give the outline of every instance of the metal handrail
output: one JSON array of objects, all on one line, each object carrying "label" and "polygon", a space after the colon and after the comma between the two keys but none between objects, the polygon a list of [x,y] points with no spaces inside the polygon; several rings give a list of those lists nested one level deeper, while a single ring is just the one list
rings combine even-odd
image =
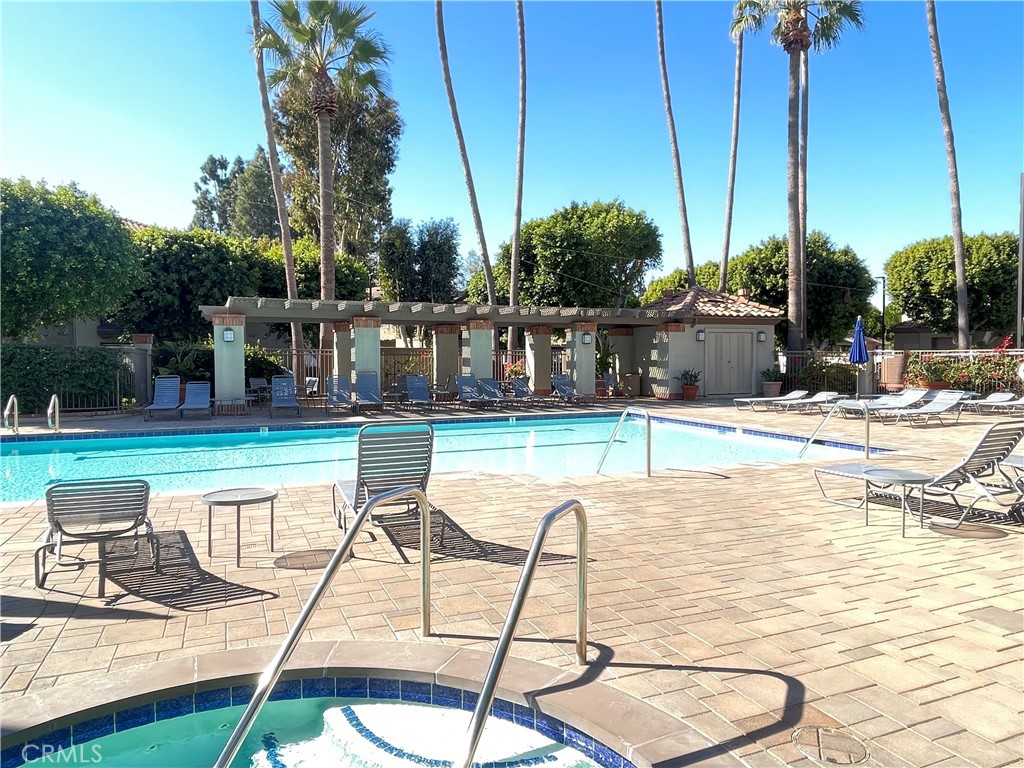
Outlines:
[{"label": "metal handrail", "polygon": [[[11,394],[3,412],[3,424],[5,428],[9,428],[16,434],[19,430],[19,417],[18,402],[15,394]],[[11,417],[13,414],[13,428],[11,425]]]},{"label": "metal handrail", "polygon": [[518,622],[536,570],[547,535],[553,523],[570,512],[574,512],[577,523],[577,577],[578,581],[576,654],[578,663],[582,665],[586,664],[587,567],[588,531],[585,509],[578,500],[569,500],[546,514],[539,523],[514,595],[511,602],[509,612],[500,635],[467,731],[467,743],[461,757],[452,763],[455,768],[470,768],[478,746],[503,668],[508,656]]},{"label": "metal handrail", "polygon": [[50,400],[47,411],[47,424],[55,432],[60,432],[60,408],[58,394],[53,394]]},{"label": "metal handrail", "polygon": [[624,410],[606,445],[603,453],[597,467],[595,474],[599,474],[612,445],[621,427],[627,416],[631,413],[644,416],[646,424],[646,473],[647,477],[651,477],[651,427],[650,414],[646,409],[635,406],[627,406]]},{"label": "metal handrail", "polygon": [[809,447],[813,442],[815,438],[821,431],[834,413],[842,407],[850,407],[852,403],[858,405],[864,410],[865,428],[865,458],[870,460],[871,455],[870,448],[870,413],[866,401],[852,400],[843,400],[835,404],[825,415],[822,421],[814,431],[797,455],[798,458],[802,458]]},{"label": "metal handrail", "polygon": [[421,515],[421,556],[422,560],[421,609],[421,631],[424,636],[430,635],[429,569],[430,559],[430,508],[425,495],[418,487],[409,485],[379,494],[367,500],[355,518],[304,606],[293,627],[270,663],[261,675],[252,698],[234,729],[213,768],[227,768],[237,754],[242,742],[272,691],[309,621],[329,587],[340,565],[345,561],[362,526],[377,506],[412,496],[417,502]]}]

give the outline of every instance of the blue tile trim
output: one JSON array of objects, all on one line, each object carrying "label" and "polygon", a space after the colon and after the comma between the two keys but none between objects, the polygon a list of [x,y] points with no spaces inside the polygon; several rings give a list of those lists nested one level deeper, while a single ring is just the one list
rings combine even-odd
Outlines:
[{"label": "blue tile trim", "polygon": [[[26,742],[5,747],[0,753],[0,768],[18,768],[24,764],[25,750],[32,759],[40,755],[43,744],[63,749],[112,734],[139,726],[199,712],[209,711],[246,703],[253,695],[254,685],[239,685],[179,696],[89,719]],[[478,694],[449,686],[385,678],[316,677],[278,682],[270,700],[335,697],[352,699],[383,698],[472,710],[478,699]],[[585,734],[555,718],[526,706],[495,698],[490,714],[535,730],[553,741],[576,749],[605,768],[636,768],[629,761]],[[526,768],[554,760],[553,755],[516,761],[475,764],[479,768]],[[451,762],[428,759],[388,745],[394,751],[390,753],[428,768],[450,768]],[[282,768],[276,735],[269,731],[262,738],[268,761],[273,768]],[[367,738],[382,741],[368,730],[349,707],[343,705],[342,710],[353,727]]]}]

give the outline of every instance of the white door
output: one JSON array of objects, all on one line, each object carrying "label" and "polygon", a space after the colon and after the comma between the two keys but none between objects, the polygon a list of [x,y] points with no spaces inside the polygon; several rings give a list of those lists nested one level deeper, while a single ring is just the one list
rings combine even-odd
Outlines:
[{"label": "white door", "polygon": [[706,376],[705,395],[711,396],[751,394],[753,385],[753,334],[749,332],[708,332],[705,343],[705,366]]}]

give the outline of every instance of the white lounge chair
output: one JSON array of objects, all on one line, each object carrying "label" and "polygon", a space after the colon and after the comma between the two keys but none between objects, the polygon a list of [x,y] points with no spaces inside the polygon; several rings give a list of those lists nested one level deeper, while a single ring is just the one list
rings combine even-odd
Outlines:
[{"label": "white lounge chair", "polygon": [[177,418],[181,391],[181,378],[176,375],[161,375],[156,377],[154,388],[154,398],[152,403],[144,409],[143,414],[144,421],[148,421],[154,413],[164,412],[173,414]]},{"label": "white lounge chair", "polygon": [[1019,401],[1013,392],[1007,391],[992,392],[983,399],[963,402],[960,407],[961,411],[971,411],[978,414],[991,413],[1004,409],[1012,403],[1024,401],[1024,396]]},{"label": "white lounge chair", "polygon": [[808,390],[793,390],[785,395],[777,397],[756,397],[734,398],[733,403],[738,410],[742,410],[744,406],[753,411],[757,410],[759,406],[764,406],[764,410],[767,411],[776,404],[782,402],[800,400],[809,394]]},{"label": "white lounge chair", "polygon": [[206,381],[194,381],[186,383],[184,401],[177,409],[177,415],[180,420],[188,412],[193,412],[197,411],[205,413],[208,418],[212,419],[214,410],[210,382]]},{"label": "white lounge chair", "polygon": [[904,408],[919,402],[928,395],[929,390],[925,388],[907,388],[894,395],[887,395],[871,400],[841,400],[836,403],[837,409],[844,418],[863,418],[865,411],[871,416],[876,417],[883,411]]},{"label": "white lounge chair", "polygon": [[959,390],[940,390],[933,399],[917,407],[905,407],[897,409],[885,409],[878,412],[878,416],[883,423],[898,423],[904,419],[913,426],[921,424],[926,425],[933,417],[942,424],[942,415],[952,412],[959,421],[959,406],[966,393]]},{"label": "white lounge chair", "polygon": [[778,412],[787,412],[791,411],[802,412],[808,412],[812,410],[817,410],[822,413],[825,407],[843,398],[838,392],[832,391],[820,391],[809,397],[796,400],[782,400],[769,405]]}]

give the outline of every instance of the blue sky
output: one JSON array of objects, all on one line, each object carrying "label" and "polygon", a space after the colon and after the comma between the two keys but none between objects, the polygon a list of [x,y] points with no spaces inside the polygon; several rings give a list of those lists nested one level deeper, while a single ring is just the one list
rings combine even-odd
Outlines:
[{"label": "blue sky", "polygon": [[[172,227],[188,226],[200,166],[209,154],[249,157],[265,140],[250,43],[251,31],[248,2],[166,3],[23,3],[6,0],[0,4],[2,24],[2,175],[59,183],[73,180],[127,218]],[[663,234],[664,272],[683,265],[679,221],[658,67],[653,2],[526,2],[528,104],[524,218],[543,217],[570,202],[618,198],[651,216]],[[839,48],[811,58],[809,222],[841,244],[850,244],[877,275],[890,253],[917,240],[950,233],[948,178],[923,2],[865,2],[865,30],[847,32]],[[1016,230],[1024,154],[1024,2],[938,2],[938,18],[957,147],[965,232]],[[460,225],[463,252],[478,248],[441,75],[432,2],[373,2],[374,26],[392,47],[391,85],[406,127],[392,181],[394,214],[415,220],[451,217]],[[666,46],[696,263],[720,257],[730,129],[735,50],[728,36],[730,2],[666,2]],[[445,3],[446,30],[453,78],[491,253],[509,238],[512,227],[517,116],[518,67],[515,7],[510,1]],[[747,40],[732,255],[786,228],[786,56],[763,35]]]}]

